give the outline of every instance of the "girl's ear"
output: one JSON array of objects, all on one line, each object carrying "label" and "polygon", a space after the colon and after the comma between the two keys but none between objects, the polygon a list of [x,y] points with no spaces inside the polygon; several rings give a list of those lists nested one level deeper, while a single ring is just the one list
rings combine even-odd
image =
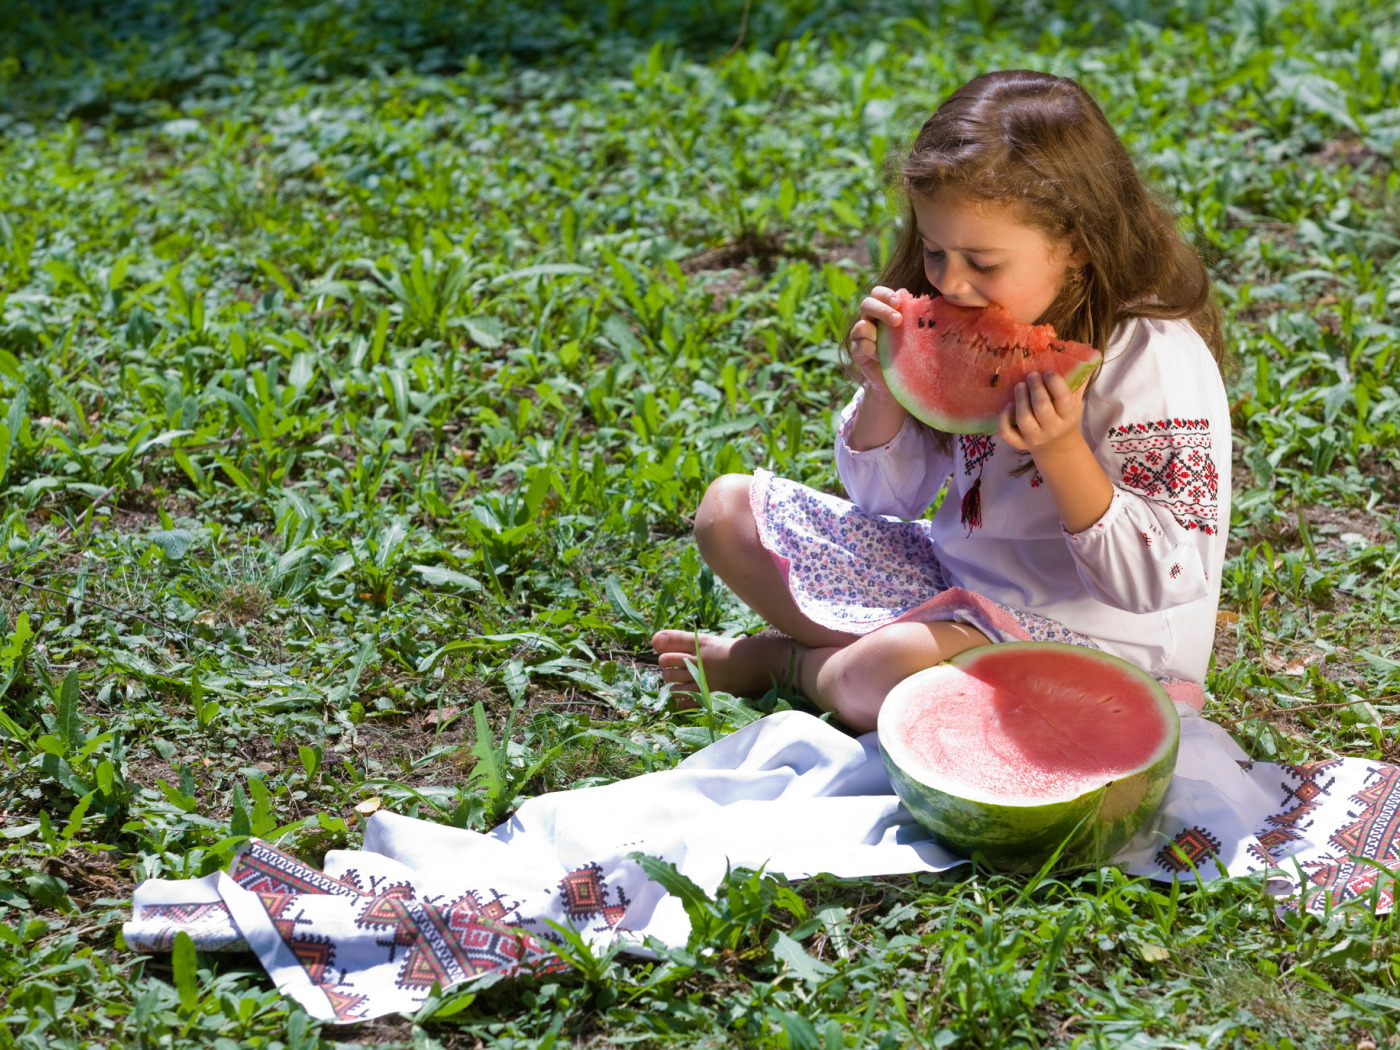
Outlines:
[{"label": "girl's ear", "polygon": [[1087,252],[1084,248],[1078,236],[1072,236],[1069,243],[1070,252],[1067,264],[1070,268],[1079,269],[1087,265],[1090,260]]}]

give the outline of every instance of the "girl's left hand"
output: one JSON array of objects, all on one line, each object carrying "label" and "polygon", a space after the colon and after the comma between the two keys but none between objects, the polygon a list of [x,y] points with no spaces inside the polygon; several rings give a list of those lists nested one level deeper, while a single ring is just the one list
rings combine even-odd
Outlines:
[{"label": "girl's left hand", "polygon": [[1013,401],[1003,411],[999,419],[999,436],[1012,447],[1033,454],[1052,453],[1083,441],[1080,429],[1083,389],[1072,391],[1061,375],[1051,372],[1031,374],[1016,386]]}]

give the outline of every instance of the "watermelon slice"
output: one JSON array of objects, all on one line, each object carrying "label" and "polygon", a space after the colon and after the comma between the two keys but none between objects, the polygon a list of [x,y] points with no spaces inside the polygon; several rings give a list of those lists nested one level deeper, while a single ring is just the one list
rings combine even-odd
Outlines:
[{"label": "watermelon slice", "polygon": [[1088,380],[1103,359],[1101,353],[1088,344],[1058,339],[1051,325],[1032,325],[1016,322],[1005,309],[994,305],[983,308],[956,306],[941,297],[915,296],[901,288],[893,302],[904,318],[900,327],[879,326],[878,351],[883,374],[893,396],[912,415],[936,429],[950,433],[995,434],[999,414],[1013,398],[1015,385],[1032,372],[1057,372],[1074,390]]},{"label": "watermelon slice", "polygon": [[1036,870],[1064,843],[1058,868],[1088,867],[1108,861],[1158,808],[1174,770],[1179,734],[1179,717],[1164,688],[1148,674],[1121,659],[1096,650],[1064,644],[1026,642],[978,647],[910,677],[891,690],[878,715],[878,741],[894,788],[908,809],[944,846],[963,856],[977,855],[991,867],[1012,871]]}]

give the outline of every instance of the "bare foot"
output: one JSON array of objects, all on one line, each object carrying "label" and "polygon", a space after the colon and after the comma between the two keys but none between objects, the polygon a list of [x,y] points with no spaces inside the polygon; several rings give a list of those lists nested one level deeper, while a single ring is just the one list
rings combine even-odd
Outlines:
[{"label": "bare foot", "polygon": [[794,655],[800,648],[786,636],[775,633],[735,638],[678,630],[664,630],[653,635],[652,646],[657,653],[663,680],[673,686],[673,692],[692,693],[699,691],[699,686],[686,662],[699,660],[709,689],[750,697],[760,697],[776,684],[789,683],[793,671]]}]

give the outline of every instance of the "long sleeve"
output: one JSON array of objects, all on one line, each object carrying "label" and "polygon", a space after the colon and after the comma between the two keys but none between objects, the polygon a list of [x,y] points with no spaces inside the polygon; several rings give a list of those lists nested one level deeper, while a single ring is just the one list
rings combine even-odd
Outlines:
[{"label": "long sleeve", "polygon": [[1230,412],[1220,373],[1202,340],[1185,321],[1137,319],[1123,323],[1106,349],[1104,365],[1085,394],[1081,428],[1086,441],[1116,490],[1108,511],[1091,527],[1072,535],[1063,528],[1053,498],[1029,458],[1006,446],[996,435],[957,437],[948,492],[931,523],[930,536],[948,583],[1057,622],[1155,674],[1202,681],[1210,654],[1229,523]]},{"label": "long sleeve", "polygon": [[952,455],[939,450],[931,433],[911,417],[888,444],[863,451],[851,450],[847,440],[864,393],[863,387],[841,413],[835,443],[835,454],[838,474],[852,502],[867,512],[913,519],[922,515],[944,485],[952,466]]},{"label": "long sleeve", "polygon": [[1113,502],[1100,520],[1085,530],[1065,536],[1081,582],[1094,599],[1128,612],[1143,613],[1173,608],[1215,594],[1228,526],[1229,487],[1230,431],[1228,404],[1219,373],[1204,344],[1184,322],[1139,321],[1130,325],[1106,356],[1105,368],[1085,404],[1084,434],[1115,487]]}]

